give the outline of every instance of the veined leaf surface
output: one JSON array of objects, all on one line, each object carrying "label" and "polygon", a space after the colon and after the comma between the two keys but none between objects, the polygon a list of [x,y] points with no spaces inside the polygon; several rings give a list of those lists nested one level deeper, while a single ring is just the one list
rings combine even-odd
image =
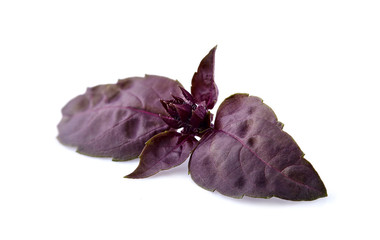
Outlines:
[{"label": "veined leaf surface", "polygon": [[273,196],[290,200],[313,200],[327,195],[324,185],[317,173],[309,162],[304,159],[304,154],[290,135],[282,130],[282,124],[278,122],[274,113],[267,105],[263,104],[261,99],[243,94],[235,94],[225,100],[218,109],[215,122],[215,129],[204,136],[191,156],[189,167],[192,178],[197,184],[206,189],[219,192],[226,195],[239,198],[245,195],[253,197],[268,198]]},{"label": "veined leaf surface", "polygon": [[78,96],[70,101],[62,110],[63,117],[58,126],[59,133],[58,138],[63,144],[77,146],[80,153],[95,156],[111,157],[117,160],[128,160],[138,157],[146,142],[153,136],[168,129],[168,125],[159,117],[159,114],[165,114],[165,110],[162,106],[159,100],[168,98],[173,94],[181,94],[180,83],[165,77],[150,75],[143,77],[134,77],[120,80],[115,84],[100,85],[87,89],[86,93]]}]

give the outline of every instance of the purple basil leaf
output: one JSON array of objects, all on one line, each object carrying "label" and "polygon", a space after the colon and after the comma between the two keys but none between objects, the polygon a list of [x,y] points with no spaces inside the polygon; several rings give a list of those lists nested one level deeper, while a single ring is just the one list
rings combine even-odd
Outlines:
[{"label": "purple basil leaf", "polygon": [[173,95],[172,96],[176,104],[183,104],[184,102],[185,101],[181,98],[177,96]]},{"label": "purple basil leaf", "polygon": [[217,112],[214,130],[207,133],[202,139],[192,154],[189,165],[189,169],[193,179],[197,184],[206,189],[219,192],[226,195],[239,198],[245,195],[253,197],[268,198],[273,196],[290,200],[313,200],[327,195],[324,184],[310,163],[304,159],[304,155],[292,137],[282,130],[282,125],[278,121],[273,111],[258,98],[244,94],[235,94],[225,100],[221,105]]},{"label": "purple basil leaf", "polygon": [[197,128],[200,127],[205,119],[206,113],[207,115],[206,109],[202,106],[198,106],[194,111],[193,109],[192,115],[190,119],[190,123],[193,127]]},{"label": "purple basil leaf", "polygon": [[189,135],[184,135],[179,133],[175,131],[169,131],[158,134],[150,139],[147,143],[140,156],[140,161],[139,165],[134,172],[133,172],[125,177],[130,178],[143,178],[151,176],[157,173],[162,170],[166,170],[179,165],[183,163],[187,158],[190,154],[197,142],[197,141],[193,136]]},{"label": "purple basil leaf", "polygon": [[181,127],[181,122],[169,116],[162,115],[160,114],[161,119],[168,125],[172,128],[175,128],[176,129]]},{"label": "purple basil leaf", "polygon": [[172,93],[177,95],[181,93],[179,82],[164,77],[149,75],[142,77],[136,77],[120,80],[115,84],[100,85],[87,89],[86,93],[78,96],[70,101],[62,110],[63,117],[58,126],[59,133],[58,138],[63,144],[77,146],[80,153],[95,156],[111,157],[115,160],[126,160],[138,157],[146,142],[153,136],[170,128],[158,115],[166,113],[159,100],[170,98]]},{"label": "purple basil leaf", "polygon": [[214,81],[214,67],[215,57],[216,45],[203,59],[200,64],[197,71],[194,75],[192,81],[191,92],[197,104],[204,102],[207,109],[212,109],[217,101],[218,94],[218,90],[216,85]]},{"label": "purple basil leaf", "polygon": [[179,116],[182,122],[183,121],[187,121],[190,116],[192,112],[192,107],[190,105],[186,104],[176,104],[174,105]]},{"label": "purple basil leaf", "polygon": [[181,88],[182,93],[186,100],[188,100],[191,104],[192,105],[196,104],[195,103],[195,101],[193,97],[188,91],[181,87],[180,90]]},{"label": "purple basil leaf", "polygon": [[160,101],[162,105],[169,114],[174,118],[179,118],[178,112],[177,111],[175,107],[172,102],[167,101],[163,100],[160,100]]}]

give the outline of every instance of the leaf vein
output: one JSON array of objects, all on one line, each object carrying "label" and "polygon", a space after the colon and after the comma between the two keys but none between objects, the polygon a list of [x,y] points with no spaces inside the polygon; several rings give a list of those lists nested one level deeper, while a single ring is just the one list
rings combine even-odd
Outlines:
[{"label": "leaf vein", "polygon": [[[271,168],[277,172],[285,178],[289,179],[295,183],[318,192],[322,192],[317,189],[307,185],[301,182],[295,180],[285,175],[283,172],[266,162],[262,159],[251,149],[243,142],[238,138],[231,134],[223,130],[218,129],[214,129],[217,131],[225,134],[239,142],[242,146],[248,149],[253,155],[267,166]],[[240,162],[240,159],[239,160]]]}]

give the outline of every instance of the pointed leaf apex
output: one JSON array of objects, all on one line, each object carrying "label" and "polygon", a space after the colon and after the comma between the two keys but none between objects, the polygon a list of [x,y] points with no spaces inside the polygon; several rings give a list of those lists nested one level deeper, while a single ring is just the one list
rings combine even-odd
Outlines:
[{"label": "pointed leaf apex", "polygon": [[189,101],[192,103],[195,103],[195,101],[192,95],[186,90],[182,87],[179,87],[182,92],[183,96]]},{"label": "pointed leaf apex", "polygon": [[177,104],[180,104],[184,103],[184,100],[181,98],[177,96],[173,95],[172,96],[173,98]]},{"label": "pointed leaf apex", "polygon": [[183,163],[188,157],[194,148],[197,142],[195,138],[190,135],[184,135],[175,131],[167,131],[156,135],[149,140],[149,144],[146,144],[140,156],[140,163],[136,169],[130,174],[124,177],[129,178],[145,178],[154,175],[160,171],[169,169],[177,166]]},{"label": "pointed leaf apex", "polygon": [[165,109],[167,112],[168,110],[167,101],[160,99],[160,102]]},{"label": "pointed leaf apex", "polygon": [[181,123],[175,119],[171,117],[162,115],[161,114],[159,115],[160,117],[169,127],[177,129],[181,127]]},{"label": "pointed leaf apex", "polygon": [[217,45],[216,45],[210,50],[209,54],[212,53],[210,54],[215,54],[215,53],[217,49]]},{"label": "pointed leaf apex", "polygon": [[191,92],[194,98],[196,103],[198,104],[203,101],[207,102],[206,103],[207,109],[212,109],[217,101],[218,95],[218,90],[216,85],[214,81],[214,76],[215,56],[216,46],[211,49],[209,53],[204,57],[200,63],[197,71],[194,75],[192,81]]}]

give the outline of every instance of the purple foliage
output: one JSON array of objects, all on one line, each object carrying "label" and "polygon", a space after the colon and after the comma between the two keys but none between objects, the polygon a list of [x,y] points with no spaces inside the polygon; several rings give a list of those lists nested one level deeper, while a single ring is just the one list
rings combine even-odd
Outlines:
[{"label": "purple foliage", "polygon": [[191,135],[187,135],[181,134],[175,131],[169,131],[158,134],[150,139],[147,143],[140,156],[140,163],[136,170],[132,173],[126,176],[128,178],[143,178],[148,177],[157,173],[162,170],[166,170],[179,165],[183,163],[189,156],[191,152],[197,143],[197,140]]},{"label": "purple foliage", "polygon": [[242,94],[235,94],[225,100],[218,109],[215,122],[215,128],[207,136],[202,139],[192,155],[189,166],[193,180],[202,187],[212,191],[216,190],[225,195],[239,198],[245,195],[253,197],[268,198],[274,196],[285,199],[294,200],[312,200],[326,195],[326,190],[321,180],[309,162],[303,158],[304,154],[293,139],[280,128],[274,112],[258,98]]},{"label": "purple foliage", "polygon": [[58,138],[62,143],[78,147],[78,152],[88,155],[94,156],[111,157],[117,160],[128,160],[138,157],[147,141],[156,134],[169,129],[169,126],[160,118],[160,114],[165,114],[165,110],[157,99],[168,98],[173,94],[180,94],[180,82],[163,77],[147,75],[144,78],[136,77],[120,80],[115,84],[100,85],[87,89],[86,93],[78,96],[70,101],[62,110],[62,119],[58,126],[59,133]]},{"label": "purple foliage", "polygon": [[215,46],[202,60],[198,68],[198,70],[194,75],[192,81],[191,92],[197,104],[204,104],[207,109],[212,109],[217,101],[218,95],[218,89],[214,81],[214,74],[215,56],[215,52],[217,47]]},{"label": "purple foliage", "polygon": [[[128,78],[113,84],[101,85],[88,89],[86,93],[71,100],[62,110],[62,119],[58,126],[59,133],[58,138],[63,144],[77,146],[80,153],[95,156],[111,157],[115,160],[127,160],[140,157],[140,165],[126,178],[143,178],[151,176],[162,170],[166,170],[181,164],[190,156],[189,171],[193,180],[200,186],[211,191],[217,191],[225,195],[238,198],[245,196],[265,198],[277,197],[289,200],[312,200],[327,196],[326,188],[319,176],[291,136],[282,130],[283,124],[277,120],[275,113],[260,98],[242,94],[235,94],[224,100],[216,113],[215,126],[212,122],[213,116],[209,110],[213,108],[218,99],[218,90],[214,80],[214,67],[216,46],[202,60],[192,80],[191,94],[185,90],[179,82],[163,77],[147,75],[143,78]],[[196,136],[202,138],[198,143]]]}]

